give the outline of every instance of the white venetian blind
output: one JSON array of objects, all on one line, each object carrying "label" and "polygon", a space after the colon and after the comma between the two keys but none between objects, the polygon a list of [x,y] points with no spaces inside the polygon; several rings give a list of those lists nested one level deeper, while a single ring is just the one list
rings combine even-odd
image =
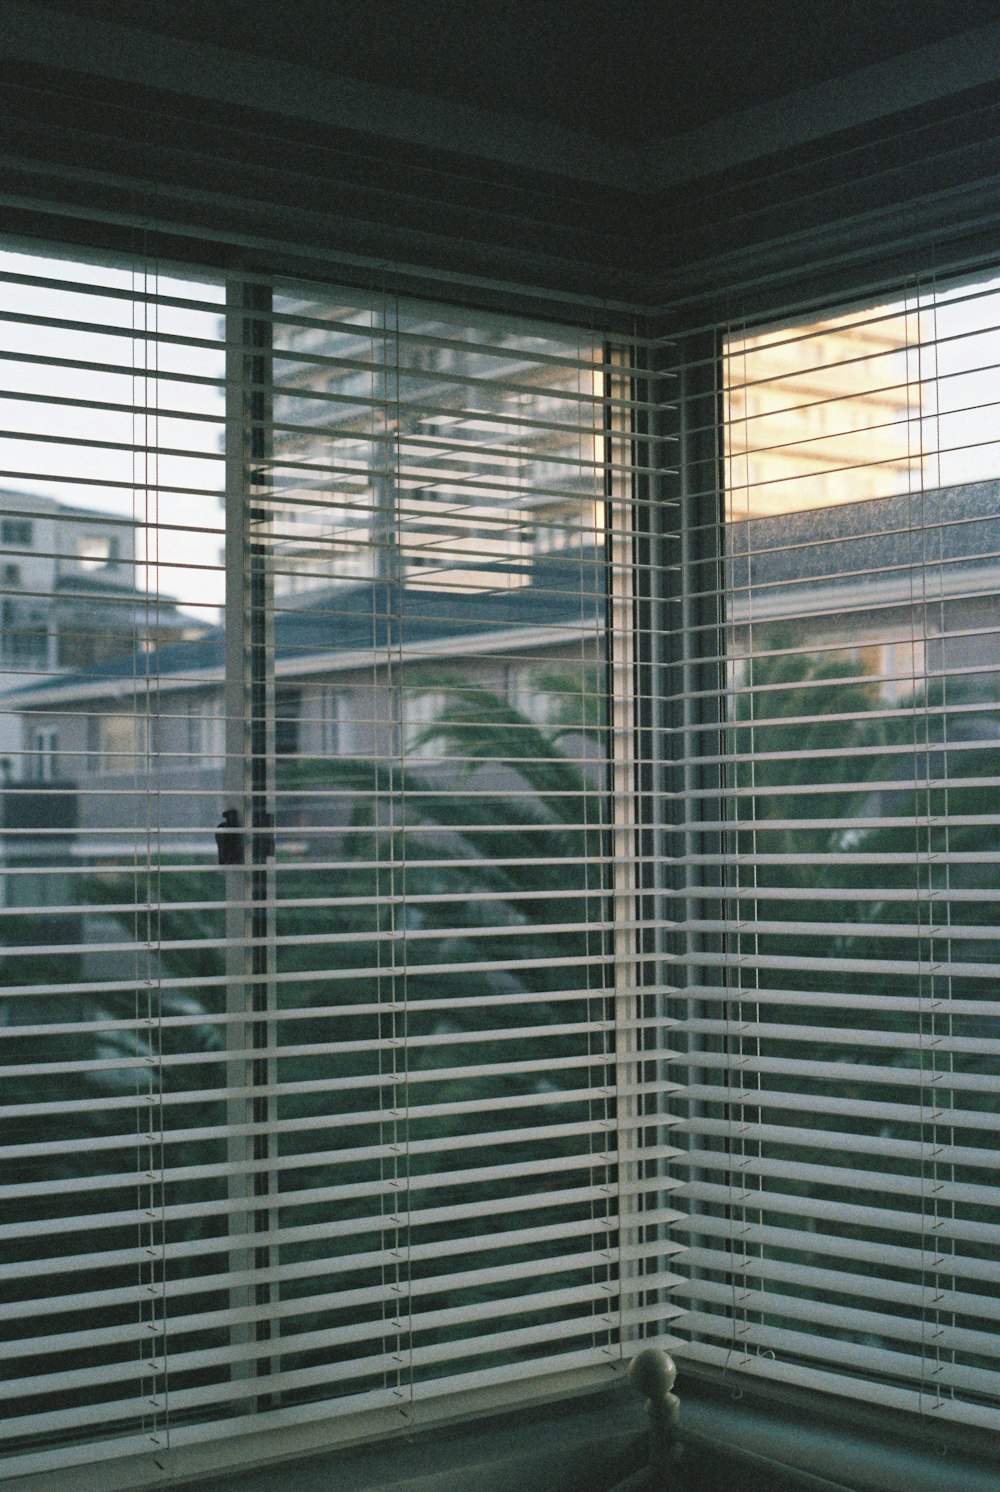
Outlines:
[{"label": "white venetian blind", "polygon": [[224,291],[207,277],[171,277],[146,260],[100,265],[13,248],[0,253],[0,487],[0,1125],[0,1337],[5,1376],[1,1473],[23,1487],[32,1473],[91,1458],[84,1442],[118,1436],[149,1450],[152,1469],[168,1446],[168,1278],[192,1273],[171,1242],[197,1236],[207,1199],[190,1181],[211,1159],[211,1143],[201,1136],[225,1117],[218,1086],[224,1030],[211,1024],[214,998],[204,917],[185,906],[187,885],[197,883],[206,902],[221,900],[211,830],[218,817],[224,747],[219,689],[203,681],[220,673],[224,566]]},{"label": "white venetian blind", "polygon": [[1000,1425],[998,1125],[1000,785],[1000,469],[996,393],[1000,281],[987,275],[952,283],[929,281],[869,303],[831,309],[768,327],[722,328],[725,449],[714,456],[703,417],[705,366],[686,369],[689,415],[704,442],[685,522],[688,669],[676,697],[674,749],[688,784],[676,832],[685,934],[674,956],[686,1096],[678,1105],[686,1150],[675,1201],[689,1210],[678,1297],[691,1308],[677,1330],[678,1354],[760,1379],[811,1386],[974,1426]]},{"label": "white venetian blind", "polygon": [[632,625],[633,495],[644,457],[630,430],[644,402],[627,371],[611,373],[601,341],[583,333],[376,294],[291,285],[247,290],[244,342],[265,348],[244,373],[267,392],[248,428],[247,591],[258,662],[250,661],[251,732],[273,719],[249,757],[275,822],[275,856],[240,873],[255,883],[245,896],[274,950],[268,964],[242,964],[262,1081],[246,1086],[256,1174],[273,1178],[242,1227],[258,1261],[248,1276],[248,1346],[229,1345],[214,1379],[194,1400],[258,1425],[361,1414],[391,1432],[442,1414],[611,1379],[631,1339],[656,1335],[675,1310],[663,1294],[666,1138],[660,1111],[667,1021],[643,988],[637,938],[639,847],[627,819],[635,730],[626,659]]},{"label": "white venetian blind", "polygon": [[[30,582],[49,625],[48,652],[4,676],[3,711],[12,736],[3,836],[2,1032],[10,1057],[4,1097],[3,1321],[15,1370],[5,1393],[8,1476],[107,1488],[417,1425],[432,1417],[611,1380],[634,1340],[659,1338],[671,1316],[667,1120],[669,1024],[652,977],[644,846],[636,826],[638,527],[648,508],[647,381],[591,334],[382,296],[235,280],[222,287],[36,260],[7,276],[26,335],[7,381],[12,449],[3,524],[53,514],[46,571]],[[223,808],[237,824],[219,865],[213,834]],[[14,564],[22,531],[4,528],[4,560]],[[37,403],[42,443],[19,434]]]}]

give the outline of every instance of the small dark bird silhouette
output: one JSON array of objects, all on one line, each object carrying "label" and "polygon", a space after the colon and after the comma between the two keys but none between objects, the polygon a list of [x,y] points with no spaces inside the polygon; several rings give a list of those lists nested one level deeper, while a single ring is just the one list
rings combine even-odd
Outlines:
[{"label": "small dark bird silhouette", "polygon": [[231,808],[223,809],[222,818],[216,830],[215,837],[218,850],[219,864],[224,865],[238,865],[244,863],[244,854],[243,835],[239,827],[239,816],[237,810]]}]

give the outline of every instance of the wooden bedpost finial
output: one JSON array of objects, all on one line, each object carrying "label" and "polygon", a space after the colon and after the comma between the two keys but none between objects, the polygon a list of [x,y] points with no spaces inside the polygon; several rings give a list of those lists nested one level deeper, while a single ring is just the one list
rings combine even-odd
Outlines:
[{"label": "wooden bedpost finial", "polygon": [[640,1352],[629,1365],[628,1376],[645,1399],[658,1404],[671,1392],[677,1376],[676,1367],[671,1357],[659,1349],[647,1348]]},{"label": "wooden bedpost finial", "polygon": [[679,1420],[680,1404],[678,1397],[671,1391],[676,1380],[677,1370],[671,1357],[659,1349],[647,1348],[638,1353],[629,1365],[628,1376],[645,1400],[645,1409],[650,1421],[650,1465],[655,1468],[662,1468],[668,1461],[676,1459],[680,1448],[676,1433]]}]

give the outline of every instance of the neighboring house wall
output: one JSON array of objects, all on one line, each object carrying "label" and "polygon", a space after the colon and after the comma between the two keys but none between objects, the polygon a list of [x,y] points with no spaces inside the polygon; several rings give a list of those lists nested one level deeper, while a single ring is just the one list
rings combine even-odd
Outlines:
[{"label": "neighboring house wall", "polygon": [[75,771],[66,771],[65,754],[77,748],[64,721],[47,721],[44,734],[22,727],[19,707],[1,696],[34,685],[42,686],[55,675],[72,673],[132,651],[140,640],[146,647],[198,628],[198,624],[181,616],[168,598],[147,595],[136,588],[136,523],[128,517],[70,506],[41,494],[5,491],[0,492],[0,770],[6,779],[17,775],[42,782],[64,775],[75,779]]},{"label": "neighboring house wall", "polygon": [[[1000,665],[1000,641],[995,630],[995,596],[1000,585],[1000,522],[995,518],[999,482],[984,482],[831,506],[824,510],[733,522],[727,526],[728,583],[734,597],[729,617],[731,656],[745,659],[763,650],[784,625],[795,625],[795,646],[855,653],[860,673],[868,674],[885,700],[898,701],[946,670],[953,684],[963,675]],[[915,504],[930,536],[916,541]]]},{"label": "neighboring house wall", "polygon": [[[120,830],[123,838],[151,822],[167,833],[162,853],[206,852],[225,803],[225,725],[222,675],[202,681],[161,681],[156,692],[122,693],[121,682],[94,682],[83,697],[84,685],[70,680],[47,691],[47,703],[22,702],[25,742],[52,732],[58,737],[58,778],[75,783],[79,799],[79,852],[95,862],[117,855],[121,847],[109,831]],[[474,652],[461,656],[461,638],[445,661],[447,685],[434,686],[423,658],[403,662],[395,695],[370,668],[343,667],[334,652],[321,659],[307,655],[309,674],[303,677],[286,664],[278,690],[278,710],[285,739],[295,738],[294,751],[282,752],[277,740],[275,757],[292,754],[310,764],[346,758],[387,759],[404,755],[447,781],[452,771],[439,746],[419,743],[421,732],[463,690],[484,689],[505,699],[543,727],[556,723],[567,698],[557,687],[560,666],[579,665],[582,649],[597,662],[593,637],[580,636],[527,649],[504,664],[479,662]],[[280,800],[277,825],[308,827],[311,817],[307,795]],[[581,756],[589,749],[581,735],[569,733],[562,749]],[[329,829],[330,804],[326,801],[321,815]],[[492,786],[514,786],[514,774]]]}]

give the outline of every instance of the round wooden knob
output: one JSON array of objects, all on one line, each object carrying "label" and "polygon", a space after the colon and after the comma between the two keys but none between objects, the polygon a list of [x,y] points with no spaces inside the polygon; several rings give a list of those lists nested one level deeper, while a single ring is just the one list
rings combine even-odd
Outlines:
[{"label": "round wooden knob", "polygon": [[628,1376],[642,1396],[653,1403],[662,1402],[671,1391],[676,1380],[677,1370],[671,1357],[659,1349],[647,1348],[638,1353],[629,1365]]}]

